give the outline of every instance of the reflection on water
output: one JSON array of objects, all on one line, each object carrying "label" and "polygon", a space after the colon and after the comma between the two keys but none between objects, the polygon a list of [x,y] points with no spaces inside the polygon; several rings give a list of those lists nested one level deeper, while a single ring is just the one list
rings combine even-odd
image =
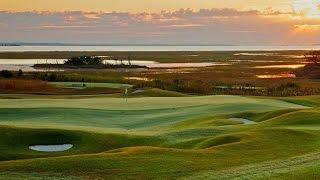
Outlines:
[{"label": "reflection on water", "polygon": [[63,71],[65,70],[57,69],[36,69],[31,66],[33,65],[12,65],[8,64],[10,65],[3,64],[5,65],[0,64],[0,71],[2,70],[17,71],[21,69],[22,71],[27,72],[36,72],[34,71],[43,72],[47,72],[51,71],[51,72],[55,71],[53,72],[59,71]]},{"label": "reflection on water", "polygon": [[218,66],[227,66],[231,64],[223,63],[207,62],[203,62],[201,63],[163,63],[151,64],[146,67],[153,68],[186,68],[197,67],[201,67]]},{"label": "reflection on water", "polygon": [[68,59],[0,59],[0,64],[15,65],[26,65],[43,64],[48,64],[46,63],[53,64],[61,64]]},{"label": "reflection on water", "polygon": [[248,86],[216,86],[213,88],[218,89],[230,89],[245,90],[257,90],[264,89],[264,87]]},{"label": "reflection on water", "polygon": [[270,79],[285,78],[296,78],[296,75],[295,74],[287,73],[282,73],[284,74],[270,75],[256,75],[257,78],[264,79]]},{"label": "reflection on water", "polygon": [[66,59],[0,59],[0,70],[4,70],[17,71],[20,69],[26,72],[41,71],[61,71],[63,70],[51,69],[36,69],[32,67],[35,64],[43,64],[47,63],[52,64],[60,64],[64,63],[65,60],[68,60]]},{"label": "reflection on water", "polygon": [[224,63],[212,62],[208,62],[190,63],[162,63],[154,61],[147,61],[133,60],[129,62],[128,60],[106,60],[103,62],[110,64],[122,64],[129,65],[130,62],[132,65],[136,65],[145,66],[149,68],[186,68],[199,67],[218,66],[229,65],[231,64]]},{"label": "reflection on water", "polygon": [[185,55],[183,56],[192,57],[198,57],[200,55],[194,54],[190,55]]},{"label": "reflection on water", "polygon": [[153,79],[140,77],[124,77],[124,79],[129,80],[133,80],[144,81],[148,82],[153,81]]},{"label": "reflection on water", "polygon": [[234,62],[269,62],[267,63],[274,62],[278,63],[281,62],[287,62],[289,61],[274,60],[255,60],[251,59],[253,60],[248,59],[244,60],[240,59],[237,59],[233,60],[229,60],[227,61]]},{"label": "reflection on water", "polygon": [[288,58],[295,58],[299,59],[301,58],[305,58],[305,56],[303,55],[286,55],[275,53],[251,53],[247,52],[249,53],[237,53],[233,55],[238,56],[267,56],[265,57],[274,56]]},{"label": "reflection on water", "polygon": [[237,53],[233,55],[237,56],[272,56],[276,54],[274,53]]},{"label": "reflection on water", "polygon": [[[156,69],[140,73],[143,74],[186,74],[191,73],[199,69],[193,68],[173,68],[171,69]],[[203,70],[202,70],[201,72],[207,72]]]},{"label": "reflection on water", "polygon": [[293,64],[289,65],[275,65],[259,66],[255,66],[254,68],[262,69],[273,68],[281,68],[296,69],[301,68],[305,66],[305,64]]},{"label": "reflection on water", "polygon": [[106,64],[122,64],[129,65],[131,63],[132,65],[136,65],[147,66],[151,64],[157,64],[159,63],[155,61],[151,61],[135,60],[131,60],[130,62],[127,60],[104,60],[103,62]]},{"label": "reflection on water", "polygon": [[0,64],[0,70],[3,70],[16,71],[20,69],[26,72],[35,71],[37,70],[32,67],[28,65],[4,65]]},{"label": "reflection on water", "polygon": [[[182,68],[203,67],[214,66],[231,65],[226,63],[213,62],[209,62],[189,63],[162,63],[154,61],[147,61],[133,60],[129,62],[128,60],[104,60],[103,62],[106,64],[124,64],[129,65],[130,63],[133,65],[145,66],[149,68]],[[32,68],[32,65],[37,64],[62,64],[68,59],[0,59],[0,70],[17,70],[21,69],[27,71],[37,71],[36,69]]]}]

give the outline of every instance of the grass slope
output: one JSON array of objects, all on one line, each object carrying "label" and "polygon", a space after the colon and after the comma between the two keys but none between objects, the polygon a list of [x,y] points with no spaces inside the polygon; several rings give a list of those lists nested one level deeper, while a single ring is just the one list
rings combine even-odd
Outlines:
[{"label": "grass slope", "polygon": [[[288,103],[282,100],[254,98],[235,96],[205,96],[203,97],[149,97],[129,98],[128,102],[120,98],[114,98],[98,97],[78,99],[41,99],[37,98],[21,99],[0,99],[0,124],[5,125],[0,127],[0,178],[44,179],[48,178],[67,179],[169,179],[175,178],[190,179],[295,179],[312,179],[320,176],[319,166],[320,130],[319,107],[308,108],[291,102],[296,102],[295,97]],[[27,146],[37,144],[72,143],[75,147],[65,152],[55,153],[42,153],[29,150]],[[230,120],[229,117],[239,117],[251,119],[258,124],[246,125]],[[301,101],[316,102],[313,97],[304,97]]]}]

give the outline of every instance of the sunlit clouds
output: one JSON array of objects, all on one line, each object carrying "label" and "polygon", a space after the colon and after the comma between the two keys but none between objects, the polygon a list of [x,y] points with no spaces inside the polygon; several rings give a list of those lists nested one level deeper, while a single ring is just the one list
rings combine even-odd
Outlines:
[{"label": "sunlit clouds", "polygon": [[320,1],[318,0],[297,0],[294,5],[294,8],[297,13],[303,18],[320,18]]},{"label": "sunlit clouds", "polygon": [[[285,45],[289,44],[300,45],[320,44],[320,0],[288,0],[268,1],[270,6],[264,1],[251,1],[247,3],[249,8],[242,6],[244,0],[238,1],[234,1],[233,8],[225,8],[222,1],[216,1],[216,7],[210,8],[200,8],[201,3],[197,5],[196,1],[190,1],[189,5],[195,7],[178,9],[177,3],[166,4],[175,7],[166,9],[167,6],[158,11],[127,11],[117,9],[106,11],[99,9],[73,11],[67,10],[60,11],[52,10],[35,11],[31,10],[27,11],[16,11],[6,10],[0,11],[0,38],[4,41],[51,42],[90,43],[98,43],[109,44],[120,43],[133,44],[148,43],[171,44],[177,43],[180,44],[206,44],[255,45],[259,44],[264,45]],[[212,1],[198,0],[207,4],[213,6]],[[232,1],[226,0],[225,5]],[[79,1],[80,5],[84,1]]]}]

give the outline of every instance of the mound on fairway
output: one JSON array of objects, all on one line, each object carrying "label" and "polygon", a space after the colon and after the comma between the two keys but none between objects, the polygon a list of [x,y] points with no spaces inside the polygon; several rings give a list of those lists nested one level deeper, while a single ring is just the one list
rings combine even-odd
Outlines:
[{"label": "mound on fairway", "polygon": [[[137,146],[156,145],[162,143],[162,139],[149,136],[142,136],[118,134],[105,134],[89,132],[64,130],[48,129],[32,129],[1,126],[0,131],[1,140],[0,143],[0,161],[6,160],[21,159],[40,157],[56,156],[76,154],[95,153],[124,147]],[[66,151],[53,153],[47,152],[34,151],[29,148],[30,146],[39,145],[60,145],[63,144],[73,144],[72,148]]]},{"label": "mound on fairway", "polygon": [[[250,179],[288,177],[300,177],[311,172],[316,176],[320,175],[320,171],[314,170],[320,163],[319,159],[320,137],[319,108],[310,108],[285,101],[275,99],[234,96],[209,96],[193,97],[142,97],[125,99],[121,98],[97,97],[74,99],[62,98],[58,99],[40,98],[14,99],[0,99],[0,124],[5,126],[0,126],[0,178],[7,179],[18,177],[24,177],[28,179],[44,179],[48,178],[67,179],[161,179],[179,178],[186,179],[230,179],[237,178]],[[60,145],[63,144],[73,144],[72,148],[62,152],[41,152],[30,150],[28,146],[37,145]],[[229,120],[234,117],[247,118],[257,123],[249,125],[244,125],[240,122]]]},{"label": "mound on fairway", "polygon": [[263,125],[281,126],[294,127],[301,128],[305,127],[304,128],[310,127],[308,128],[318,128],[320,125],[320,113],[319,109],[310,109],[306,110],[302,110],[289,113],[273,118],[267,121],[265,121]]}]

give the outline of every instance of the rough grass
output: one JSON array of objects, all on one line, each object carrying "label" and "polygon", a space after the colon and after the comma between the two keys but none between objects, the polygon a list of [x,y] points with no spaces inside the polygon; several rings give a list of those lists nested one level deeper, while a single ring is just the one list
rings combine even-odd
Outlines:
[{"label": "rough grass", "polygon": [[85,87],[83,87],[83,83],[81,82],[53,82],[49,84],[52,84],[59,87],[70,88],[130,88],[133,86],[128,84],[112,83],[95,83],[85,82]]},{"label": "rough grass", "polygon": [[113,84],[94,84],[89,86],[90,88],[83,89],[77,88],[72,89],[68,88],[65,88],[68,86],[59,86],[42,81],[38,80],[13,79],[0,79],[0,93],[3,94],[24,94],[47,95],[78,95],[95,94],[93,95],[100,94],[110,94],[123,92],[117,87],[121,85]]},{"label": "rough grass", "polygon": [[16,92],[30,92],[39,93],[52,92],[57,92],[59,89],[45,82],[37,80],[31,80],[13,79],[0,79],[0,91],[1,93]]}]

